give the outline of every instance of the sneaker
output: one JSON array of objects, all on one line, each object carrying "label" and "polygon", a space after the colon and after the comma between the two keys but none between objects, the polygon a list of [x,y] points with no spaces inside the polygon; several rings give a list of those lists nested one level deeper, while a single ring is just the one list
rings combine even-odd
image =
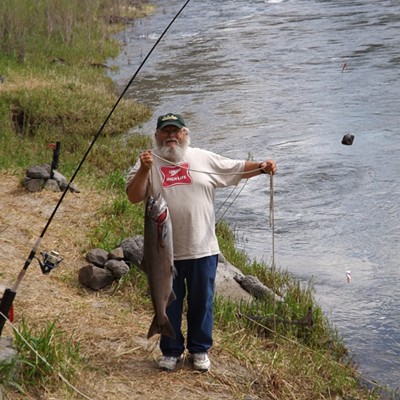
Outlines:
[{"label": "sneaker", "polygon": [[193,366],[194,369],[198,371],[205,372],[209,371],[211,364],[207,353],[194,353],[196,354],[192,354]]},{"label": "sneaker", "polygon": [[165,371],[172,371],[176,369],[178,363],[181,359],[181,357],[166,356],[162,356],[158,361],[158,364],[159,368]]}]

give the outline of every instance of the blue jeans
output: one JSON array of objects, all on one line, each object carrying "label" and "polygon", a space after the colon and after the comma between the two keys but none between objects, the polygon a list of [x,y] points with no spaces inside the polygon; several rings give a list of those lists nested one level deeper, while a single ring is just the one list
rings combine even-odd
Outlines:
[{"label": "blue jeans", "polygon": [[174,261],[177,273],[173,283],[173,288],[177,299],[171,303],[167,308],[167,315],[175,331],[176,336],[175,340],[163,335],[161,337],[160,344],[160,348],[164,356],[168,356],[179,357],[185,350],[184,337],[181,330],[184,298],[187,290],[187,348],[190,354],[207,352],[212,345],[213,313],[213,304],[215,281],[218,259],[218,255],[213,255],[199,259]]}]

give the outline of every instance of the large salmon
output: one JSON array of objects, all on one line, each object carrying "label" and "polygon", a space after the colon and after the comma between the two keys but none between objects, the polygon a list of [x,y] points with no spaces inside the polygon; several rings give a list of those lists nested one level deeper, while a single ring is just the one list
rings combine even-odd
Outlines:
[{"label": "large salmon", "polygon": [[158,333],[168,336],[175,339],[175,333],[166,314],[166,308],[176,298],[172,287],[175,270],[173,263],[173,250],[172,227],[169,211],[167,204],[163,197],[159,194],[156,198],[149,196],[146,205],[144,231],[144,254],[142,266],[147,275],[149,284],[151,298],[155,313],[154,317],[148,332],[147,339]]}]

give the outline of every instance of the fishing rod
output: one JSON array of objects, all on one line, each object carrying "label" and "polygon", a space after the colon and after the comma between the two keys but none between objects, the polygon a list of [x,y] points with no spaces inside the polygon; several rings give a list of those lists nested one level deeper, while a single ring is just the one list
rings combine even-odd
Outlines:
[{"label": "fishing rod", "polygon": [[[169,23],[143,60],[119,97],[96,134],[79,164],[68,183],[54,209],[40,235],[34,244],[25,263],[12,287],[6,289],[0,303],[0,337],[14,300],[19,286],[27,270],[34,258],[37,259],[36,254],[39,247],[40,243],[64,199],[67,192],[90,152],[115,110],[140,71],[157,46],[175,21],[187,6],[191,0],[187,0]],[[58,265],[62,260],[55,251],[48,253],[42,253],[44,260],[41,265],[43,273],[48,273]]]}]

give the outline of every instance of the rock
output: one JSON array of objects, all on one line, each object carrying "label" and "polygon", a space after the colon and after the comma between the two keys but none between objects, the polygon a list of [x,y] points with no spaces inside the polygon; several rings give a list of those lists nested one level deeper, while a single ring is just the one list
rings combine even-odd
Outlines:
[{"label": "rock", "polygon": [[[111,283],[115,279],[119,279],[129,273],[129,267],[134,265],[140,268],[141,261],[143,257],[143,252],[144,240],[143,236],[135,236],[123,240],[119,247],[109,252],[99,248],[90,250],[86,255],[86,259],[91,265],[82,268],[79,272],[79,279],[80,283],[91,288],[96,290]],[[218,264],[215,285],[215,294],[227,299],[234,301],[248,301],[265,296],[276,296],[272,291],[261,283],[257,278],[250,276],[246,276],[237,268],[232,265],[220,254],[218,258]],[[276,297],[280,302],[281,298]]]},{"label": "rock", "polygon": [[[59,185],[61,190],[64,191],[67,187],[68,186],[68,182],[66,178],[61,173],[56,170],[54,170],[53,173],[53,178],[57,181]],[[77,187],[77,186],[72,183],[69,185],[69,189],[71,192],[80,193],[80,191]]]},{"label": "rock", "polygon": [[[77,186],[72,183],[68,186],[68,181],[59,171],[53,170],[53,175],[50,180],[51,172],[51,166],[48,164],[44,164],[40,165],[33,166],[27,169],[23,184],[29,191],[34,192],[40,191],[44,187],[47,189],[54,191],[64,191],[68,187],[69,189],[72,192],[79,193],[80,191]],[[40,180],[41,183],[37,182],[31,182],[31,180]]]},{"label": "rock", "polygon": [[60,192],[61,190],[59,186],[59,185],[56,180],[52,179],[49,179],[45,181],[44,186],[45,189],[50,190],[54,192]]},{"label": "rock", "polygon": [[354,135],[350,134],[345,134],[343,138],[342,137],[342,142],[340,142],[344,145],[352,145],[352,144],[354,140]]},{"label": "rock", "polygon": [[[0,383],[7,381],[15,375],[17,371],[17,366],[16,361],[18,353],[16,349],[15,349],[13,345],[12,338],[8,337],[0,337],[0,365],[6,368],[0,368]],[[2,391],[0,385],[0,400],[2,399]]]},{"label": "rock", "polygon": [[44,165],[31,166],[33,167],[28,168],[26,172],[26,176],[33,179],[42,179],[46,180],[50,178],[50,171],[51,167],[47,164],[42,164]]},{"label": "rock", "polygon": [[41,191],[45,183],[45,180],[43,179],[35,179],[27,177],[24,178],[23,184],[29,192],[37,192]]},{"label": "rock", "polygon": [[113,250],[108,254],[108,258],[111,260],[120,260],[118,261],[124,260],[124,252],[122,248],[123,247],[119,247]]},{"label": "rock", "polygon": [[[18,353],[16,349],[15,349],[13,345],[12,338],[8,337],[0,337],[0,365],[5,368],[0,368],[0,383],[7,382],[8,380],[12,380],[15,376],[17,372],[17,365],[16,361]],[[3,398],[3,393],[0,385],[0,400],[4,399]]]},{"label": "rock", "polygon": [[110,259],[112,260],[108,260],[105,264],[104,267],[110,271],[116,279],[119,279],[129,273],[129,267],[124,261],[116,260]]},{"label": "rock", "polygon": [[77,187],[77,186],[72,183],[71,183],[69,187],[70,192],[76,193],[80,193],[80,191]]},{"label": "rock", "polygon": [[60,187],[62,189],[60,190],[65,190],[66,186],[67,188],[68,183],[67,179],[59,172],[56,170],[54,170],[53,173],[53,179],[55,179]]},{"label": "rock", "polygon": [[103,288],[111,284],[114,280],[113,276],[109,270],[104,268],[100,268],[94,265],[90,264],[83,267],[79,270],[78,278],[80,283],[84,286],[88,287],[94,290],[98,290]]},{"label": "rock", "polygon": [[99,267],[104,267],[105,264],[108,259],[108,252],[102,249],[98,248],[89,251],[86,255],[86,260],[90,263],[95,265]]},{"label": "rock", "polygon": [[234,278],[236,282],[238,282],[242,287],[256,298],[261,300],[269,298],[271,299],[275,297],[275,301],[283,301],[283,299],[275,294],[271,289],[266,286],[257,278],[253,276],[249,275],[243,276],[245,275],[236,275]]},{"label": "rock", "polygon": [[140,268],[141,261],[143,257],[143,252],[144,240],[143,236],[136,236],[129,238],[125,239],[121,242],[120,246],[123,250],[124,256],[124,260],[132,266],[132,264]]},{"label": "rock", "polygon": [[7,362],[11,362],[17,355],[18,354],[16,350],[15,350],[13,346],[12,340],[13,339],[9,338],[0,337],[0,364],[5,361]]},{"label": "rock", "polygon": [[216,280],[216,294],[224,298],[235,301],[242,301],[240,300],[250,301],[254,298],[252,295],[241,287],[239,283],[236,282],[234,278],[237,275],[243,275],[241,271],[237,268],[232,265],[222,256],[220,255],[217,269]]}]

